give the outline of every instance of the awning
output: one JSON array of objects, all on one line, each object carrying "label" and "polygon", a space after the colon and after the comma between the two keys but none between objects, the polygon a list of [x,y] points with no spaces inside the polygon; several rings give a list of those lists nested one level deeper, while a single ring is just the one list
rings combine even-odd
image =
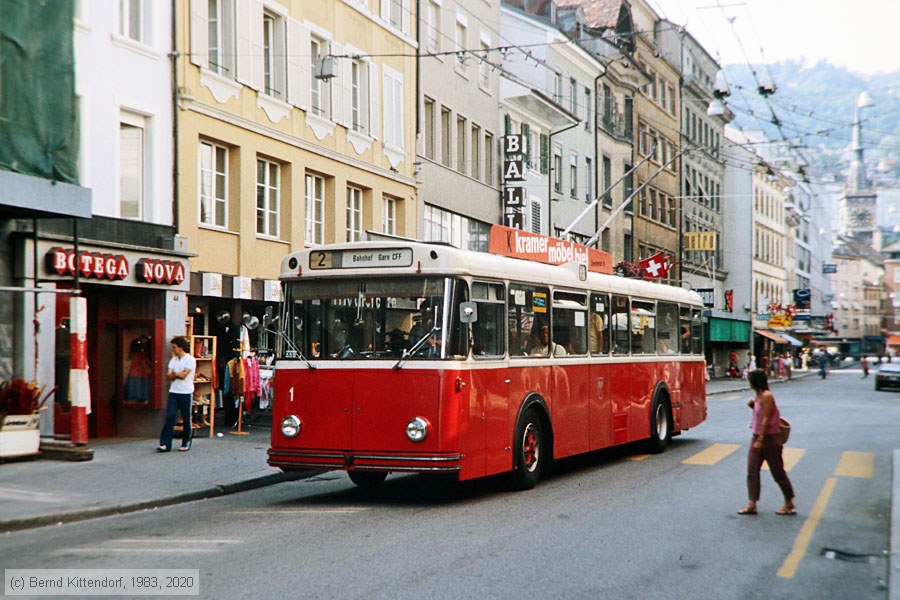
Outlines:
[{"label": "awning", "polygon": [[779,335],[769,331],[765,330],[756,330],[755,333],[759,334],[775,342],[775,343],[786,344],[790,342]]},{"label": "awning", "polygon": [[900,346],[900,335],[892,335],[888,337],[887,344],[893,346]]},{"label": "awning", "polygon": [[785,339],[792,345],[795,346],[803,346],[803,342],[792,336],[785,333],[780,333],[779,336]]}]

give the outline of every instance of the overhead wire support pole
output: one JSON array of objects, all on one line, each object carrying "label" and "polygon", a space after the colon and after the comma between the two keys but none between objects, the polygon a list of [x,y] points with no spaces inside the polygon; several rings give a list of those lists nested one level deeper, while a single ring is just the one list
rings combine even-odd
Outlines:
[{"label": "overhead wire support pole", "polygon": [[640,193],[655,177],[684,154],[690,150],[686,148],[680,151],[668,161],[662,165],[645,181],[628,196],[612,213],[609,217],[597,231],[585,244],[589,246],[596,242],[600,235],[617,216],[630,204],[634,197]]},{"label": "overhead wire support pole", "polygon": [[639,167],[651,158],[647,156],[637,164],[623,174],[620,178],[610,185],[600,194],[588,204],[585,208],[569,225],[561,234],[560,237],[565,239],[566,237],[584,216],[599,203],[600,199],[611,191],[615,187],[624,180]]}]

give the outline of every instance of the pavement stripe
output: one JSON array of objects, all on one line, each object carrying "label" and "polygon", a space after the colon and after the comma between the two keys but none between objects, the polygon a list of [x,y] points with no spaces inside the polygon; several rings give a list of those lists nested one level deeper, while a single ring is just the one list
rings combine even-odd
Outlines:
[{"label": "pavement stripe", "polygon": [[[785,447],[782,452],[784,467],[786,472],[790,472],[792,468],[796,465],[805,453],[805,449],[795,448],[789,448]],[[768,464],[764,462],[762,469],[765,470],[769,470]]]},{"label": "pavement stripe", "polygon": [[834,475],[841,476],[863,478],[872,478],[874,469],[874,453],[870,452],[844,451],[842,456],[834,472]]},{"label": "pavement stripe", "polygon": [[682,461],[682,464],[702,465],[709,466],[713,465],[728,456],[739,448],[740,444],[726,444],[716,443]]},{"label": "pavement stripe", "polygon": [[[837,482],[836,478],[830,477],[826,481],[819,495],[795,540],[792,550],[785,559],[777,573],[777,577],[788,578],[793,578],[799,565],[807,550],[810,542]],[[787,519],[791,517],[778,517]]]}]

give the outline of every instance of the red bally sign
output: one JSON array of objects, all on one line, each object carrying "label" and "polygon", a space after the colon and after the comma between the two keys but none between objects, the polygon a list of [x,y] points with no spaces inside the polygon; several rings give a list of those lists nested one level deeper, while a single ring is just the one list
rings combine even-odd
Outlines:
[{"label": "red bally sign", "polygon": [[148,283],[161,284],[179,284],[183,282],[186,274],[184,264],[178,261],[173,261],[158,259],[143,258],[139,260],[136,266],[136,276],[138,280]]},{"label": "red bally sign", "polygon": [[50,249],[46,255],[47,269],[59,275],[76,275],[76,264],[80,276],[90,278],[116,280],[123,280],[129,273],[129,264],[127,258],[122,255],[105,254],[98,252],[79,252],[77,259],[74,250],[57,247]]}]

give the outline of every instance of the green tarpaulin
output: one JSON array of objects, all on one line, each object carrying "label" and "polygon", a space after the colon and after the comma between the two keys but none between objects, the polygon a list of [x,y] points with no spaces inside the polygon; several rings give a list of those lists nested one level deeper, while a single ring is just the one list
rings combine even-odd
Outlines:
[{"label": "green tarpaulin", "polygon": [[0,168],[52,180],[77,184],[78,131],[76,109],[73,36],[74,0],[0,0]]}]

